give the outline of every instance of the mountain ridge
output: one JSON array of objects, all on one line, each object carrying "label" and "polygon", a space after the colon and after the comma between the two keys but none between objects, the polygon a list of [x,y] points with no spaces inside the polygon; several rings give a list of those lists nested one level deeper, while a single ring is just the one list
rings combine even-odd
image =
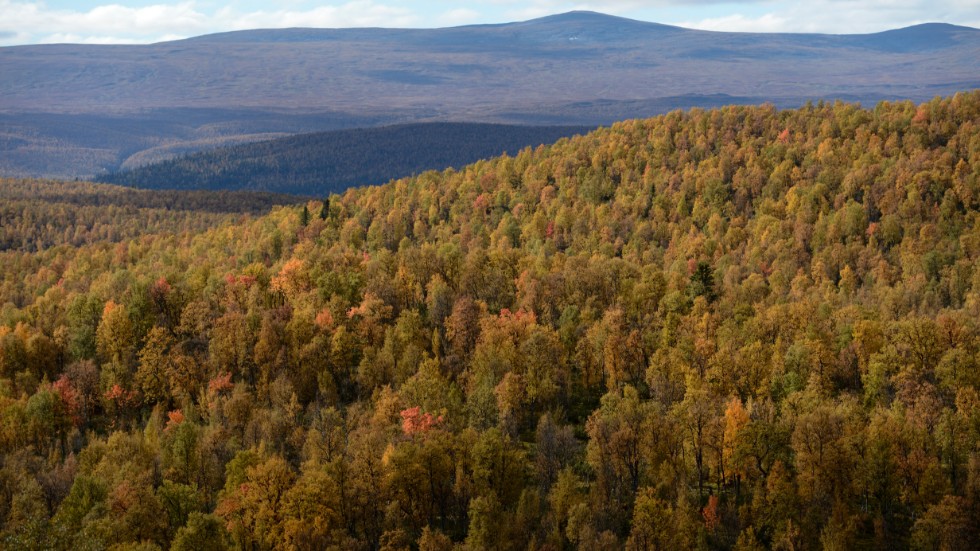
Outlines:
[{"label": "mountain ridge", "polygon": [[428,31],[443,32],[461,30],[490,30],[515,29],[556,24],[583,23],[595,24],[599,23],[627,25],[638,28],[669,30],[695,30],[656,22],[649,22],[584,10],[574,10],[568,12],[540,17],[524,21],[472,24],[442,27],[426,28],[370,27],[301,27],[248,29],[205,34],[172,41],[161,42],[153,44],[175,43],[223,37],[244,36],[250,33],[268,33],[272,31],[296,32],[301,31],[321,31],[325,34],[332,32],[346,33],[357,35],[375,31],[401,31],[407,34],[419,31]]},{"label": "mountain ridge", "polygon": [[297,27],[247,29],[204,34],[175,40],[158,42],[150,44],[172,44],[193,41],[209,41],[219,38],[229,38],[260,33],[264,34],[279,31],[286,33],[316,32],[324,34],[336,32],[354,35],[377,31],[403,31],[407,34],[417,31],[482,30],[491,29],[521,28],[555,24],[581,23],[596,24],[610,24],[615,23],[648,30],[675,31],[749,35],[790,36],[867,37],[921,30],[964,31],[980,32],[978,28],[939,21],[921,23],[868,33],[761,32],[753,31],[717,31],[693,28],[634,19],[585,10],[574,10],[567,12],[516,22],[475,24],[429,28],[371,27]]},{"label": "mountain ridge", "polygon": [[[145,46],[45,45],[0,48],[0,175],[83,177],[120,166],[126,158],[145,150],[190,151],[212,138],[222,141],[244,141],[243,136],[321,131],[416,122],[473,122],[515,124],[606,125],[618,120],[651,116],[679,107],[714,107],[719,94],[741,99],[734,103],[772,103],[781,107],[797,107],[809,100],[840,99],[872,103],[882,100],[922,101],[980,87],[980,31],[946,24],[928,24],[866,35],[731,33],[693,30],[587,12],[573,12],[523,22],[435,29],[273,29],[231,32]],[[122,131],[130,137],[108,143],[104,136]],[[58,124],[40,118],[39,113],[58,114]]]}]

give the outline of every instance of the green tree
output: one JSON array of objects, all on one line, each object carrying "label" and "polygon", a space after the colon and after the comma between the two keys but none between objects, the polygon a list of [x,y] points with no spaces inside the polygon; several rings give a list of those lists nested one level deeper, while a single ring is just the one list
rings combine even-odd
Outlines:
[{"label": "green tree", "polygon": [[189,514],[187,523],[178,530],[170,547],[170,551],[223,551],[230,548],[227,542],[227,533],[221,520],[216,516],[195,511]]}]

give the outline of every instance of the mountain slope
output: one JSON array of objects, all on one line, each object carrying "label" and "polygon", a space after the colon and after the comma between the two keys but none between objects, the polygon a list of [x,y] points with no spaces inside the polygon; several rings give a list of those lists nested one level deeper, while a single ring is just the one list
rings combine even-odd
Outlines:
[{"label": "mountain slope", "polygon": [[312,196],[340,192],[352,186],[384,183],[393,179],[417,174],[427,170],[442,170],[448,167],[458,167],[505,153],[514,154],[526,147],[534,147],[588,131],[588,127],[546,127],[461,123],[425,123],[297,135],[280,139],[211,150],[126,171],[98,176],[99,181],[152,189],[240,189],[302,194]]},{"label": "mountain slope", "polygon": [[[694,93],[762,96],[777,99],[853,93],[850,77],[863,74],[864,94],[892,95],[890,67],[904,66],[903,79],[916,94],[947,92],[949,82],[978,81],[973,55],[980,46],[980,30],[950,26],[923,26],[880,34],[853,36],[729,33],[690,30],[588,13],[572,13],[520,23],[437,29],[298,29],[243,31],[143,46],[44,45],[0,48],[0,68],[5,76],[0,85],[5,111],[35,109],[65,112],[92,112],[181,107],[237,107],[318,110],[437,110],[457,116],[465,108],[488,114],[502,107],[528,107],[537,104],[603,99],[642,99]],[[715,64],[709,55],[699,67],[681,61],[692,52],[726,50],[726,61],[753,59],[753,64]],[[803,65],[786,66],[778,62],[788,57],[799,58]],[[940,51],[945,67],[929,67]],[[908,51],[896,51],[895,44],[909,44]]]},{"label": "mountain slope", "polygon": [[[75,170],[80,176],[118,167],[129,154],[160,145],[245,134],[326,130],[357,126],[426,121],[465,121],[596,125],[663,112],[664,98],[682,98],[679,107],[708,106],[701,99],[725,95],[742,102],[792,106],[820,98],[873,102],[882,99],[924,99],[979,87],[980,32],[970,28],[934,25],[856,36],[728,33],[689,30],[580,11],[517,23],[436,29],[286,29],[243,31],[142,46],[47,45],[0,48],[0,133],[11,136],[0,143],[5,163],[21,173],[70,173],[69,158],[46,167],[41,161],[52,146],[77,148],[74,160],[94,159]],[[62,119],[86,116],[90,120],[71,136],[35,117],[39,112],[57,113]],[[139,129],[129,141],[103,145],[103,131],[120,127]],[[302,130],[294,129],[305,117],[309,124]]]}]

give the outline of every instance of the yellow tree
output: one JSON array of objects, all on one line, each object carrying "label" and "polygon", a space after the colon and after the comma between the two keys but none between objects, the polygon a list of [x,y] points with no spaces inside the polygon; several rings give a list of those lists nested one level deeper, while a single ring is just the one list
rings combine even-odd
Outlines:
[{"label": "yellow tree", "polygon": [[135,381],[147,402],[154,403],[169,400],[172,396],[170,385],[170,371],[172,371],[172,360],[171,349],[175,342],[169,331],[160,326],[156,326],[148,333],[146,342],[139,353],[139,363],[135,377]]},{"label": "yellow tree", "polygon": [[97,329],[96,336],[97,351],[105,362],[125,363],[129,358],[134,337],[132,324],[124,306],[110,300],[104,306],[101,319]]}]

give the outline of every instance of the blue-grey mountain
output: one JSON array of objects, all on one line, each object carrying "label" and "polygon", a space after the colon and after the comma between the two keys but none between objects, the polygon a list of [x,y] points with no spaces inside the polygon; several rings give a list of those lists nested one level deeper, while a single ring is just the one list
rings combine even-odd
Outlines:
[{"label": "blue-grey mountain", "polygon": [[625,118],[646,116],[674,108],[769,101],[781,106],[797,105],[809,99],[843,99],[870,102],[886,99],[924,99],[980,87],[980,30],[945,24],[931,24],[866,35],[768,34],[707,32],[617,18],[589,12],[574,12],[525,22],[436,29],[295,29],[242,31],[149,45],[109,46],[64,44],[0,48],[0,171],[9,174],[87,175],[222,143],[247,141],[301,132],[418,121],[471,121],[534,124],[602,124]]}]

